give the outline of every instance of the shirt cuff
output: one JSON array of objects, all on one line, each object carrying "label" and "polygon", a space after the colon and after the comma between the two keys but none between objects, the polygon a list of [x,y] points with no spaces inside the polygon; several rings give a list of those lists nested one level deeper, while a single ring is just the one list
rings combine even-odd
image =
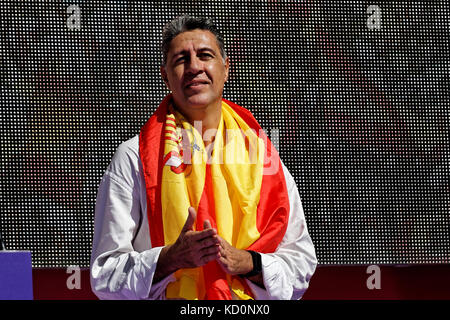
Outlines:
[{"label": "shirt cuff", "polygon": [[167,286],[170,282],[174,282],[176,280],[174,274],[170,274],[156,283],[153,283],[153,279],[156,269],[157,262],[159,258],[160,253],[163,247],[157,247],[147,251],[152,253],[145,257],[145,262],[147,265],[154,266],[152,273],[150,284],[150,289],[148,297],[149,300],[158,300],[165,299],[165,290]]},{"label": "shirt cuff", "polygon": [[261,254],[263,283],[264,283],[265,289],[260,287],[247,279],[246,280],[254,295],[254,298],[258,300],[272,300],[276,299],[285,300],[290,300],[292,296],[292,285],[288,283],[285,275],[283,275],[282,268],[283,268],[282,264],[278,260],[278,259],[270,254]]}]

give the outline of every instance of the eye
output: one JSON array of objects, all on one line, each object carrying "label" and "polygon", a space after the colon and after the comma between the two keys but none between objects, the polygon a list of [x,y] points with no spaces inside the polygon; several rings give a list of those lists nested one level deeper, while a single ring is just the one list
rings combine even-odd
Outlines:
[{"label": "eye", "polygon": [[198,57],[203,60],[206,60],[214,58],[214,57],[211,53],[205,52],[201,52],[203,53],[199,53]]},{"label": "eye", "polygon": [[177,58],[176,58],[175,62],[176,64],[181,63],[183,63],[186,59],[186,57],[185,56],[181,56]]},{"label": "eye", "polygon": [[178,54],[174,56],[172,60],[172,64],[175,66],[176,65],[178,65],[186,63],[188,56],[185,54]]}]

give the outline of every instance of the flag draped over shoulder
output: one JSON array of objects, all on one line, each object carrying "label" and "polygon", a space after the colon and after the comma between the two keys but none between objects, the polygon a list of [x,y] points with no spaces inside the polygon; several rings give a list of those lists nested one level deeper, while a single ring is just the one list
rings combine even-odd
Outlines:
[{"label": "flag draped over shoulder", "polygon": [[[209,220],[220,236],[236,248],[252,250],[263,253],[274,252],[284,236],[289,216],[289,202],[285,180],[280,159],[277,152],[257,122],[249,111],[229,101],[222,99],[222,115],[215,137],[213,147],[206,151],[201,133],[171,106],[171,95],[168,95],[145,125],[141,129],[139,142],[140,154],[143,165],[147,197],[147,209],[152,247],[169,245],[176,241],[186,221],[189,207],[193,206],[197,210],[196,230],[202,230],[203,222]],[[176,281],[168,284],[166,291],[166,298],[203,299],[252,299],[251,292],[244,280],[240,277],[227,275],[214,260],[202,267],[178,270],[175,274]]]}]

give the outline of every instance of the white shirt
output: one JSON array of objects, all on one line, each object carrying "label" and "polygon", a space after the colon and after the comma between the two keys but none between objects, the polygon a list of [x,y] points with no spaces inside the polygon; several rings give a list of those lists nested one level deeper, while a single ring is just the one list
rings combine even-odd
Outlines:
[{"label": "white shirt", "polygon": [[[119,146],[101,181],[98,192],[95,211],[95,226],[91,262],[91,286],[95,294],[101,299],[165,299],[165,290],[168,283],[175,281],[173,273],[153,285],[152,281],[162,246],[152,248],[148,224],[146,192],[141,159],[139,153],[139,137],[138,135]],[[300,299],[308,287],[309,281],[315,270],[317,263],[314,247],[308,232],[299,194],[293,178],[283,164],[290,204],[290,212],[287,230],[275,253],[262,254],[262,272],[265,289],[261,288],[250,281],[246,279],[255,299]]]}]

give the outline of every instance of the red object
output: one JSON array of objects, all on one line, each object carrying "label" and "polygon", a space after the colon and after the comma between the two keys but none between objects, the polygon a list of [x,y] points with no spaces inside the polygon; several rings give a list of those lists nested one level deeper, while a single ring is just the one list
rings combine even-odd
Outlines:
[{"label": "red object", "polygon": [[[311,279],[309,288],[303,296],[303,300],[446,300],[450,299],[450,265],[416,265],[398,266],[380,265],[380,289],[368,289],[366,283],[371,274],[367,272],[368,265],[360,266],[319,266]],[[93,300],[98,299],[91,290],[88,269],[81,269],[80,289],[68,289],[67,280],[72,274],[66,272],[66,268],[33,268],[33,294],[35,300]]]},{"label": "red object", "polygon": [[[264,253],[274,252],[286,232],[289,215],[289,200],[284,175],[278,154],[250,111],[232,102],[224,100],[245,122],[250,128],[257,132],[258,136],[264,140],[266,151],[264,155],[264,169],[276,166],[269,174],[264,171],[260,193],[260,201],[257,208],[257,228],[261,236],[246,249]],[[161,210],[161,191],[162,167],[171,155],[170,153],[162,160],[165,132],[166,115],[172,96],[168,94],[154,113],[142,128],[140,132],[139,147],[145,176],[148,211],[148,217],[152,247],[162,246],[165,244]],[[216,262],[211,262],[204,267],[206,294],[206,299],[216,300],[221,299],[231,299],[232,295],[229,289],[225,274]],[[204,220],[208,219],[215,228],[214,198],[213,200],[211,173],[208,165],[204,190],[198,207],[197,218],[197,230],[200,230]],[[181,166],[180,173],[184,170]]]}]

